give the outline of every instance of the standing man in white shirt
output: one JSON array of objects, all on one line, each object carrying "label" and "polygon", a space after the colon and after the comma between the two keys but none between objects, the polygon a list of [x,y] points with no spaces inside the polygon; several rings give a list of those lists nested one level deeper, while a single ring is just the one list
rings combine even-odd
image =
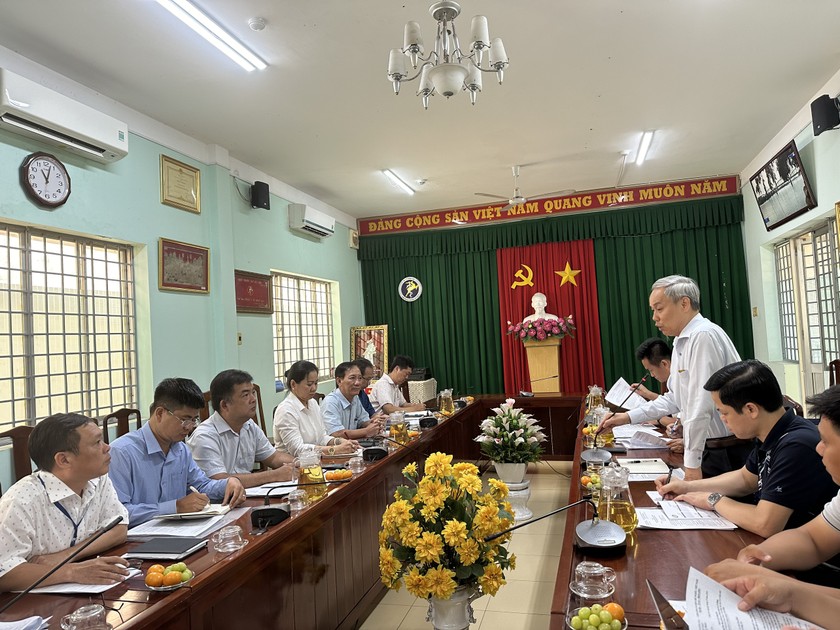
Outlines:
[{"label": "standing man in white shirt", "polygon": [[382,412],[386,414],[390,414],[396,411],[422,411],[426,408],[422,402],[414,403],[408,403],[399,388],[405,383],[412,372],[415,365],[412,358],[404,355],[397,355],[392,359],[390,372],[378,380],[373,387],[370,396],[370,401],[376,412]]},{"label": "standing man in white shirt", "polygon": [[638,423],[668,415],[679,413],[683,425],[685,477],[688,481],[717,475],[742,468],[751,447],[749,440],[741,440],[733,435],[721,420],[709,393],[703,388],[711,375],[724,366],[740,361],[740,357],[728,335],[718,326],[700,314],[700,295],[698,286],[694,280],[685,276],[673,275],[658,279],[652,286],[649,302],[655,325],[665,335],[674,337],[670,377],[668,381],[670,391],[654,400],[628,412],[610,415],[602,422],[601,429],[632,422]]},{"label": "standing man in white shirt", "polygon": [[[222,479],[234,476],[247,488],[261,485],[265,483],[291,480],[293,457],[276,449],[253,419],[256,413],[256,394],[251,375],[241,370],[230,369],[220,372],[210,384],[211,401],[215,412],[206,421],[202,422],[188,438],[187,443],[198,466],[212,479]],[[270,469],[263,471],[253,472],[254,462],[264,463]]]}]

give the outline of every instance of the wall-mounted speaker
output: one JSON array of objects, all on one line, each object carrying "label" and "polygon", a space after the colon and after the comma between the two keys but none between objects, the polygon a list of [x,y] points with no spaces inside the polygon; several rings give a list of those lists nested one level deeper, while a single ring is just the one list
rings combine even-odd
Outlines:
[{"label": "wall-mounted speaker", "polygon": [[259,181],[255,181],[250,190],[250,199],[252,208],[263,208],[267,210],[270,210],[269,187],[267,183]]},{"label": "wall-mounted speaker", "polygon": [[813,126],[814,136],[818,136],[823,132],[840,126],[840,112],[837,99],[833,99],[826,95],[822,95],[811,103],[812,122]]}]

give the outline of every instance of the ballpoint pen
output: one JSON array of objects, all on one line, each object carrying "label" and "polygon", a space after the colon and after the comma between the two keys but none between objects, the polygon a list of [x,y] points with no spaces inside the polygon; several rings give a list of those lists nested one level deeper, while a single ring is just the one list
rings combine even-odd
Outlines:
[{"label": "ballpoint pen", "polygon": [[664,484],[662,485],[666,485],[670,483],[674,469],[674,467],[668,464],[669,470],[669,471]]}]

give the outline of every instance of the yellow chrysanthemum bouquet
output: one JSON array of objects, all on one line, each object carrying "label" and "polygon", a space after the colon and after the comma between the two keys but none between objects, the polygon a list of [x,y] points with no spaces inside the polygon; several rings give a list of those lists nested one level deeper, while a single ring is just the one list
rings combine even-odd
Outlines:
[{"label": "yellow chrysanthemum bouquet", "polygon": [[379,555],[381,579],[389,588],[399,589],[403,580],[410,593],[423,598],[449,599],[455,589],[461,586],[478,589],[492,597],[505,582],[503,570],[515,568],[515,558],[503,545],[511,538],[509,533],[488,542],[484,540],[512,526],[514,519],[511,505],[505,500],[509,491],[502,481],[489,479],[489,492],[483,493],[478,467],[469,463],[452,463],[452,456],[438,452],[427,457],[423,479],[419,480],[416,463],[408,464],[402,471],[409,484],[397,487],[394,500],[383,513]]}]

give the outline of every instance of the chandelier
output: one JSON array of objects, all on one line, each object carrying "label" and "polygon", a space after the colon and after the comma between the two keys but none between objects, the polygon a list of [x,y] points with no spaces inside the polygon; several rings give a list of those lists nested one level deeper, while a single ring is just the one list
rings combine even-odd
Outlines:
[{"label": "chandelier", "polygon": [[[448,98],[463,90],[469,91],[471,103],[475,104],[477,95],[482,89],[482,72],[496,72],[498,83],[502,85],[504,70],[509,63],[501,38],[490,40],[487,18],[481,15],[473,16],[471,23],[470,47],[467,52],[462,51],[455,27],[455,20],[461,12],[461,6],[453,0],[441,0],[430,5],[429,12],[437,22],[434,48],[424,57],[424,47],[419,24],[413,21],[405,24],[403,48],[391,49],[389,58],[388,78],[393,83],[395,94],[399,94],[401,83],[420,78],[417,95],[421,97],[424,109],[428,109],[429,98],[436,93]],[[418,63],[422,62],[418,72],[409,78],[406,64],[407,56],[414,70],[418,70]],[[489,68],[481,68],[484,52],[489,49]]]}]

